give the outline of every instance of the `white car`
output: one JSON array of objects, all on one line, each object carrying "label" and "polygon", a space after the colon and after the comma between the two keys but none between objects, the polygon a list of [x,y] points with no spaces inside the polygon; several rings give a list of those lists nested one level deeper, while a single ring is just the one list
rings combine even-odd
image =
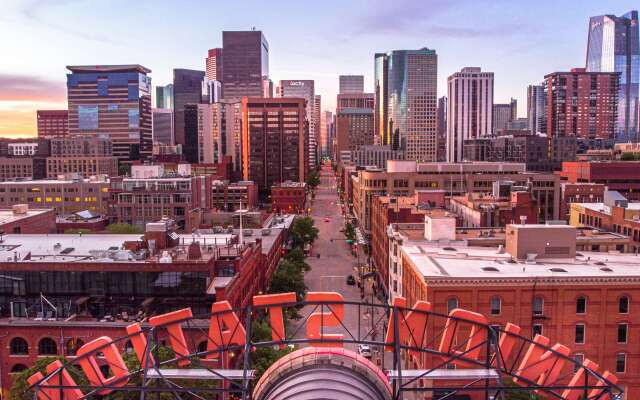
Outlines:
[{"label": "white car", "polygon": [[369,345],[363,344],[359,344],[358,347],[358,353],[362,356],[366,358],[371,358],[372,356],[371,349]]}]

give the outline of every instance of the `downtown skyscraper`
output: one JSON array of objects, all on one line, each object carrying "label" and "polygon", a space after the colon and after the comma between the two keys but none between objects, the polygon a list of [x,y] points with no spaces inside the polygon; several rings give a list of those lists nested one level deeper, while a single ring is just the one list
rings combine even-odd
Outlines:
[{"label": "downtown skyscraper", "polygon": [[638,12],[634,10],[619,17],[612,15],[603,15],[590,18],[586,62],[586,72],[620,72],[618,98],[618,113],[616,125],[616,142],[637,141],[638,125],[640,78],[640,47],[638,19]]},{"label": "downtown skyscraper", "polygon": [[269,45],[262,31],[223,31],[222,66],[222,80],[222,90],[223,98],[229,100],[239,100],[246,96],[251,97],[262,97],[264,92],[264,81],[268,81],[269,71]]},{"label": "downtown skyscraper", "polygon": [[448,77],[447,138],[447,162],[459,162],[463,160],[464,140],[479,138],[492,134],[494,86],[494,74],[490,72],[482,72],[480,67],[466,67]]},{"label": "downtown skyscraper", "polygon": [[437,55],[434,49],[423,48],[418,50],[397,50],[386,53],[375,53],[375,72],[374,77],[376,106],[374,116],[374,126],[381,144],[391,145],[395,149],[403,149],[407,160],[436,161],[437,155],[436,121],[437,101]]},{"label": "downtown skyscraper", "polygon": [[309,147],[308,150],[310,165],[315,166],[317,162],[316,155],[316,149],[318,141],[320,127],[315,115],[316,105],[315,106],[316,98],[314,84],[314,80],[281,80],[276,91],[276,97],[281,98],[300,98],[305,99],[306,109],[306,117],[309,125],[307,142]]}]

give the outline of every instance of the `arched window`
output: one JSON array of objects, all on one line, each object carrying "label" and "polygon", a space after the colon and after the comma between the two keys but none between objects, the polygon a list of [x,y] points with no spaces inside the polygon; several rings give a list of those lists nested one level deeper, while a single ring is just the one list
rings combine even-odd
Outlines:
[{"label": "arched window", "polygon": [[71,356],[75,356],[77,353],[78,349],[84,345],[84,342],[80,339],[74,338],[70,338],[66,343],[66,349],[67,355]]},{"label": "arched window", "polygon": [[535,296],[533,300],[533,314],[539,316],[539,315],[543,315],[544,303],[544,299],[539,296]]},{"label": "arched window", "polygon": [[499,296],[495,296],[491,298],[491,302],[490,307],[491,305],[491,312],[490,310],[491,315],[499,315],[501,312],[501,299]]},{"label": "arched window", "polygon": [[41,339],[38,345],[38,354],[41,355],[56,355],[57,353],[57,347],[56,343],[53,339],[49,338],[44,338],[42,339]]},{"label": "arched window", "polygon": [[619,298],[619,313],[626,314],[629,312],[629,306],[630,302],[629,301],[629,297],[625,296],[623,296]]},{"label": "arched window", "polygon": [[458,302],[457,298],[452,297],[447,300],[447,307],[448,313],[451,313],[451,311],[457,308],[458,308]]},{"label": "arched window", "polygon": [[581,296],[576,299],[576,313],[579,314],[585,314],[586,312],[587,301],[585,297]]},{"label": "arched window", "polygon": [[16,364],[14,365],[13,365],[10,371],[10,373],[16,373],[21,372],[27,369],[26,365],[22,364]]},{"label": "arched window", "polygon": [[24,339],[20,337],[16,337],[11,340],[10,345],[10,354],[15,355],[27,355],[28,353],[28,344],[25,339]]}]

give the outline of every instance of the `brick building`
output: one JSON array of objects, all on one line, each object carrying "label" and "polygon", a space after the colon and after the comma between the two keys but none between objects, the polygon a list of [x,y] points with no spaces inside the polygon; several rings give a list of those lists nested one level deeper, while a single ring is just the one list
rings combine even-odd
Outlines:
[{"label": "brick building", "polygon": [[87,210],[106,213],[109,201],[109,180],[102,176],[89,179],[28,180],[20,181],[8,181],[0,182],[0,208],[7,208],[17,204],[27,204],[30,209],[54,208],[59,215],[67,215],[75,212]]},{"label": "brick building", "polygon": [[271,211],[278,213],[296,213],[294,214],[304,213],[306,208],[307,188],[305,182],[293,182],[289,181],[271,186]]},{"label": "brick building", "polygon": [[47,178],[55,178],[59,175],[76,174],[85,178],[95,175],[118,176],[118,159],[113,154],[112,143],[107,137],[100,137],[75,135],[70,137],[54,138],[50,139],[50,156],[46,158]]},{"label": "brick building", "polygon": [[537,203],[529,192],[514,190],[507,196],[486,195],[481,193],[470,193],[465,196],[453,197],[450,200],[449,207],[452,212],[456,214],[459,222],[458,226],[479,228],[480,227],[503,227],[508,224],[520,222],[523,218],[528,223],[536,224],[539,215]]},{"label": "brick building", "polygon": [[0,209],[0,237],[5,234],[44,234],[56,232],[56,217],[54,209],[47,209],[29,210],[28,205],[24,204],[16,204],[10,209]]},{"label": "brick building", "polygon": [[212,202],[211,207],[222,211],[236,211],[240,209],[247,209],[252,210],[258,208],[258,191],[255,183],[248,181],[233,182],[216,180],[212,182]]},{"label": "brick building", "polygon": [[424,221],[425,212],[431,209],[445,209],[445,193],[441,190],[417,190],[414,196],[399,197],[381,196],[374,197],[372,204],[371,227],[371,260],[376,272],[377,288],[382,291],[384,298],[388,294],[389,268],[389,242],[387,230],[389,225],[395,223],[420,223]]},{"label": "brick building", "polygon": [[575,162],[564,162],[560,174],[565,179],[571,183],[595,183],[606,185],[609,190],[617,191],[630,200],[640,200],[640,162],[632,161],[603,161],[599,162],[577,161]]},{"label": "brick building", "polygon": [[165,217],[173,219],[176,223],[179,229],[187,229],[186,223],[189,210],[201,208],[210,209],[212,204],[212,180],[210,176],[157,176],[155,177],[135,178],[113,177],[110,182],[109,191],[109,217],[112,222],[117,222],[143,226],[148,222],[155,221]]},{"label": "brick building", "polygon": [[567,182],[563,182],[561,185],[561,219],[568,219],[569,215],[570,203],[598,203],[603,202],[604,194],[607,189],[605,185],[598,183],[577,182],[573,183]]},{"label": "brick building", "polygon": [[[433,312],[447,314],[453,309],[459,307],[486,315],[490,324],[502,327],[508,322],[521,326],[524,336],[540,334],[555,342],[571,344],[572,356],[580,361],[588,358],[616,375],[625,390],[627,398],[636,398],[640,392],[640,351],[637,345],[638,314],[634,312],[640,294],[638,264],[636,255],[587,252],[576,252],[576,229],[568,226],[520,225],[508,225],[506,229],[506,251],[471,246],[463,241],[457,241],[450,221],[442,226],[429,228],[429,223],[438,224],[436,219],[424,224],[424,237],[412,240],[406,238],[397,244],[397,257],[400,276],[395,294],[406,298],[409,305],[420,299],[431,302]],[[432,319],[427,326],[428,334],[435,335],[443,329],[444,319]],[[408,367],[421,368],[434,362],[426,355],[424,359],[405,359]],[[443,245],[441,240],[449,240]]]},{"label": "brick building", "polygon": [[68,110],[37,110],[37,132],[39,138],[49,138],[69,135],[68,134]]},{"label": "brick building", "polygon": [[615,137],[618,110],[619,72],[587,72],[585,68],[575,68],[568,72],[555,72],[544,76],[544,82],[546,99],[546,132],[548,136],[574,136],[585,139],[603,139],[613,141]]},{"label": "brick building", "polygon": [[373,198],[380,195],[401,196],[410,196],[417,190],[430,188],[444,190],[447,196],[460,196],[471,192],[491,194],[494,182],[499,180],[512,181],[514,186],[530,187],[530,191],[538,204],[539,209],[538,222],[559,219],[560,177],[549,173],[527,172],[524,164],[512,163],[416,163],[412,161],[387,161],[387,171],[372,169],[358,170],[355,176],[351,175],[352,197],[346,201],[353,204],[353,212],[361,228],[366,234],[370,234],[371,212],[371,203]]}]

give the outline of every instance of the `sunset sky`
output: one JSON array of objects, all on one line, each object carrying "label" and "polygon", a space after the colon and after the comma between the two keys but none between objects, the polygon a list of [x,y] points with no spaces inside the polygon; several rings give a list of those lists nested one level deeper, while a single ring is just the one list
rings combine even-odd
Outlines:
[{"label": "sunset sky", "polygon": [[221,47],[221,30],[263,30],[270,46],[270,76],[274,83],[281,79],[314,79],[316,90],[322,95],[323,109],[334,109],[339,74],[365,74],[366,91],[373,91],[373,56],[375,52],[426,47],[435,49],[439,57],[438,90],[440,95],[446,95],[446,77],[464,66],[479,66],[495,73],[495,102],[505,102],[511,97],[518,98],[520,115],[525,116],[526,85],[541,81],[546,73],[584,66],[589,15],[622,14],[639,6],[637,2],[624,0],[606,1],[600,0],[568,1],[478,0],[290,1],[242,0],[238,1],[24,0],[2,0],[0,8],[0,136],[31,136],[36,134],[35,110],[66,108],[65,66],[84,64],[142,64],[152,70],[151,77],[154,85],[170,84],[173,68],[203,69],[207,48]]}]

